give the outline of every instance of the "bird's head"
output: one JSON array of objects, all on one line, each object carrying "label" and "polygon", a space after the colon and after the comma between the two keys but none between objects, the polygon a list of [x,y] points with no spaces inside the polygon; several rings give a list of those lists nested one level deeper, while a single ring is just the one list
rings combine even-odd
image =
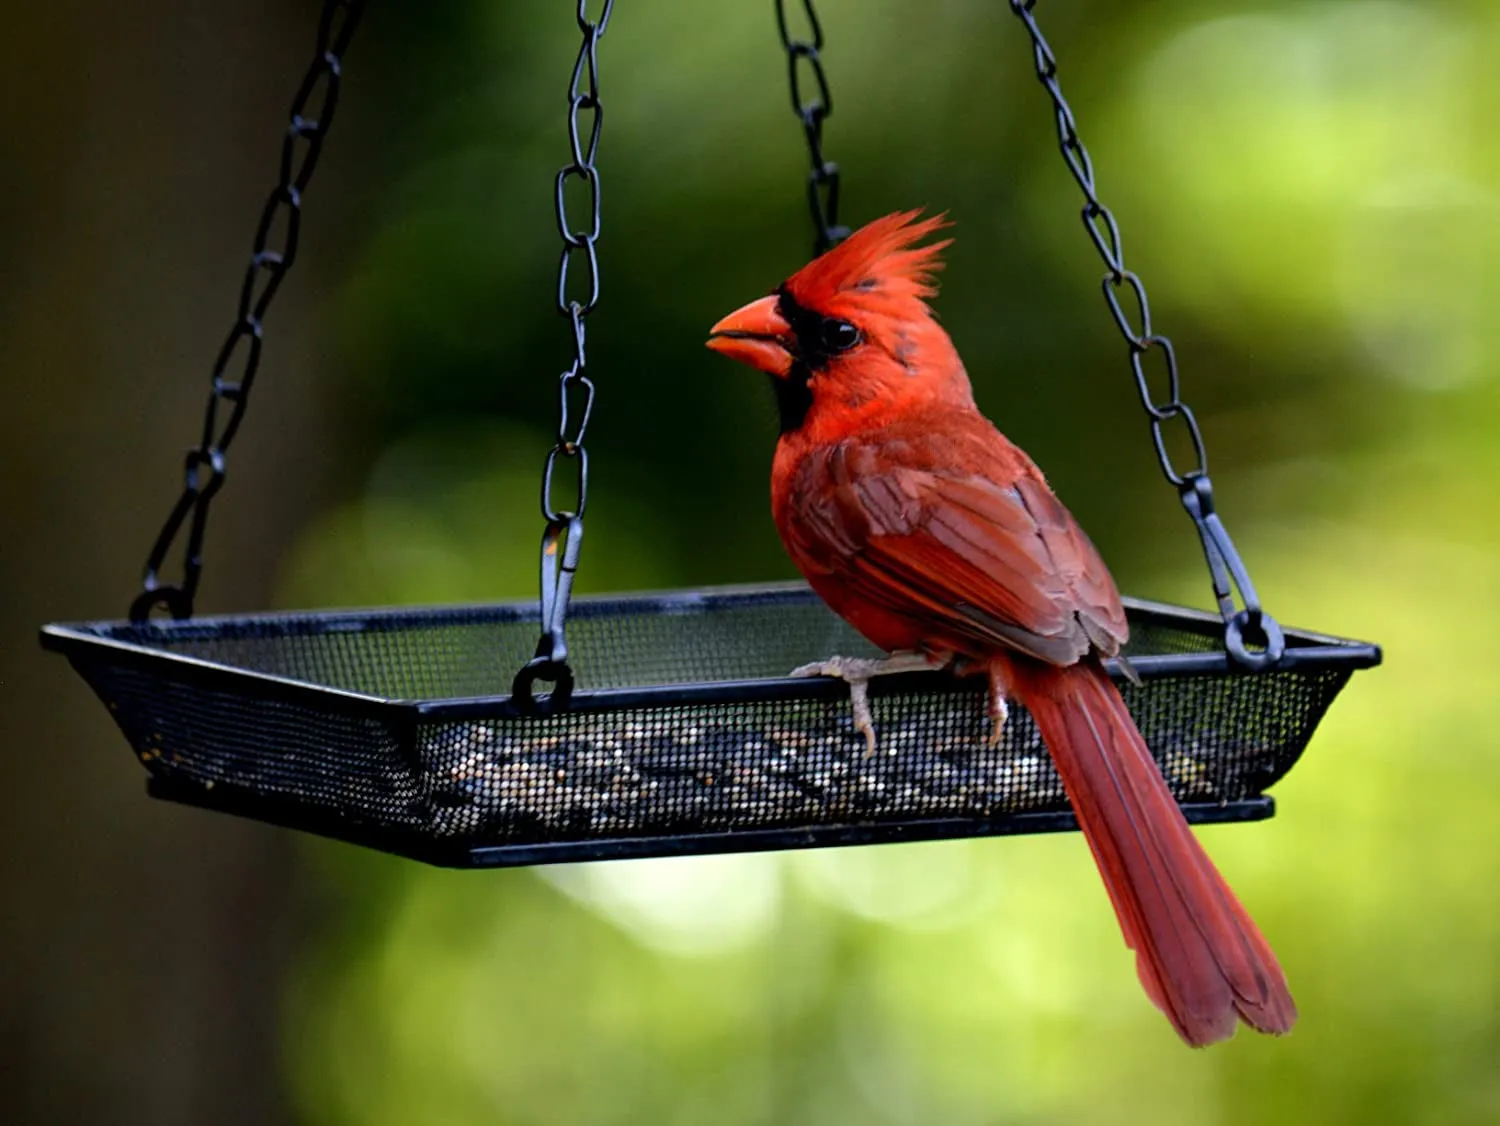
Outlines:
[{"label": "bird's head", "polygon": [[950,340],[925,300],[937,293],[933,275],[942,266],[938,255],[950,240],[916,245],[946,224],[941,216],[921,218],[918,210],[891,214],[873,221],[795,273],[774,292],[735,311],[712,327],[708,347],[769,374],[777,394],[783,434],[802,428],[811,411],[861,417],[920,400],[942,399],[972,405],[968,379]]}]

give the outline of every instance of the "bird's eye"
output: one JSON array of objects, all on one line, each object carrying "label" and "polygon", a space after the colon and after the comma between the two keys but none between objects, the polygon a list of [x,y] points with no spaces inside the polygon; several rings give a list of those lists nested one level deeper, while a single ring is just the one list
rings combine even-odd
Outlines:
[{"label": "bird's eye", "polygon": [[861,339],[860,331],[856,326],[848,322],[834,318],[827,318],[822,322],[820,335],[825,349],[832,353],[842,352],[854,347]]}]

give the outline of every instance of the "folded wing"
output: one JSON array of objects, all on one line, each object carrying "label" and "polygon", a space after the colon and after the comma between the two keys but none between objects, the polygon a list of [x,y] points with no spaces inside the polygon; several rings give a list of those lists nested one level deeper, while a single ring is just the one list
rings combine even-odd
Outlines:
[{"label": "folded wing", "polygon": [[791,490],[792,504],[785,531],[789,546],[806,569],[838,574],[852,595],[896,614],[918,616],[933,625],[934,638],[965,654],[982,655],[1000,645],[1057,665],[1072,664],[1093,649],[1112,656],[1129,635],[1117,590],[1095,547],[1025,455],[1011,447],[981,418],[982,430],[927,426],[838,444],[805,459]]}]

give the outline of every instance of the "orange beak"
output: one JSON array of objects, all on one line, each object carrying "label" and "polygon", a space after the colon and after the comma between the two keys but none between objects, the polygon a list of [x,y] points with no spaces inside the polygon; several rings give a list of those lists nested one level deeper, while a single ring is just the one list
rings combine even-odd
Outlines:
[{"label": "orange beak", "polygon": [[778,309],[778,298],[773,294],[743,306],[714,325],[707,346],[720,353],[776,377],[787,376],[792,364],[793,331]]}]

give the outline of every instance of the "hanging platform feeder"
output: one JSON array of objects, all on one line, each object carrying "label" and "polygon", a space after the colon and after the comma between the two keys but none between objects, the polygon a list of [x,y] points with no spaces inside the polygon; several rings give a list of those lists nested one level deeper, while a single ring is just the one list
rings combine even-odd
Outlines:
[{"label": "hanging platform feeder", "polygon": [[[789,669],[836,654],[875,653],[803,585],[569,600],[581,547],[588,472],[583,440],[595,393],[584,363],[585,320],[598,301],[600,103],[596,60],[613,2],[593,21],[579,0],[581,43],[568,95],[571,161],[557,176],[557,218],[563,241],[557,305],[571,326],[575,358],[560,380],[561,422],[543,477],[541,641],[536,640],[537,603],[192,618],[209,505],[219,490],[261,356],[263,318],[296,254],[302,202],[336,106],[342,56],[365,5],[355,0],[325,0],[314,59],[294,101],[277,182],[260,220],[236,318],[215,363],[202,440],[187,454],[185,487],[156,540],[129,621],[45,626],[42,644],[65,655],[104,702],[148,772],[151,795],[353,842],[440,865],[473,867],[1043,832],[1076,828],[1060,782],[1030,718],[1017,708],[998,747],[989,748],[983,679],[928,672],[878,679],[871,686],[880,747],[873,755],[854,728],[843,682],[787,677]],[[1106,266],[1104,297],[1123,336],[1164,474],[1176,488],[1203,544],[1220,615],[1126,599],[1132,640],[1110,670],[1190,822],[1257,821],[1274,813],[1267,790],[1293,766],[1351,672],[1380,663],[1377,646],[1282,628],[1265,612],[1213,503],[1202,438],[1180,391],[1171,343],[1153,332],[1143,283],[1124,266],[1117,223],[1095,194],[1091,164],[1057,82],[1056,61],[1032,18],[1033,0],[1009,0],[1031,37],[1037,73],[1053,102],[1062,153],[1085,198],[1083,221]],[[838,241],[839,168],[823,157],[822,128],[832,109],[813,0],[802,0],[812,38],[790,35],[783,0],[775,0],[794,103],[813,160],[807,188],[820,251]],[[563,188],[570,177],[589,187],[592,219],[581,229],[569,222]],[[1197,462],[1182,472],[1171,463],[1163,428],[1174,421],[1185,428]],[[569,511],[554,507],[553,474],[566,465],[577,498]],[[160,568],[183,536],[181,582],[162,583]],[[1152,397],[1145,357],[1165,363],[1166,397]],[[570,298],[569,264],[582,259],[583,291]]]},{"label": "hanging platform feeder", "polygon": [[[509,695],[493,695],[535,643],[535,604],[206,618],[194,621],[47,627],[45,644],[64,653],[105,702],[151,776],[152,793],[451,866],[482,866],[1035,832],[1075,827],[1060,783],[1031,721],[1019,711],[996,749],[987,748],[983,681],[922,672],[872,683],[881,748],[871,757],[851,723],[845,685],[824,679],[787,679],[787,669],[831,653],[874,652],[804,586],[577,600],[570,616],[578,682],[566,715],[527,717]],[[1273,812],[1266,790],[1293,766],[1327,707],[1354,670],[1378,663],[1375,647],[1292,631],[1276,671],[1249,675],[1222,650],[1222,622],[1214,615],[1131,601],[1129,658],[1141,684],[1121,683],[1130,709],[1191,821],[1255,820]]]}]

